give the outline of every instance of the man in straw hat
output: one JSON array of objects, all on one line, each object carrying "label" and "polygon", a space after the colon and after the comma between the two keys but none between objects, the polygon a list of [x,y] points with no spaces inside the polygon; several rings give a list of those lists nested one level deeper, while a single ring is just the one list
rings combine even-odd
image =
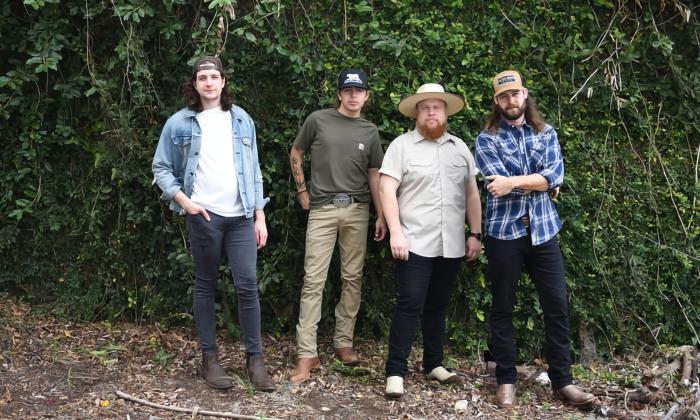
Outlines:
[{"label": "man in straw hat", "polygon": [[262,347],[260,309],[256,273],[257,249],[264,247],[268,236],[263,208],[268,201],[263,195],[263,183],[258,157],[254,121],[243,109],[233,104],[222,64],[218,57],[205,56],[195,62],[187,88],[188,105],[168,119],[162,131],[152,164],[155,180],[163,193],[161,198],[170,202],[170,208],[185,217],[188,238],[193,257],[195,281],[193,293],[194,318],[203,354],[202,376],[209,386],[220,389],[231,388],[234,384],[219,362],[216,341],[215,299],[220,265],[225,255],[229,264],[238,299],[238,311],[246,352],[246,371],[255,388],[261,391],[273,391],[275,386],[266,370]]},{"label": "man in straw hat", "polygon": [[[386,368],[386,396],[395,398],[404,395],[403,379],[407,371],[407,359],[415,338],[418,319],[422,318],[423,340],[423,368],[428,377],[443,383],[461,382],[461,378],[443,367],[443,344],[445,337],[445,316],[455,279],[460,270],[461,260],[465,255],[470,262],[477,259],[481,251],[481,212],[479,195],[475,180],[477,170],[471,152],[462,140],[446,131],[448,117],[464,107],[463,99],[457,95],[445,92],[441,84],[423,84],[415,94],[401,100],[398,108],[401,113],[416,120],[415,129],[396,138],[389,146],[380,170],[380,195],[390,234],[391,252],[396,261],[396,275],[398,287],[397,300],[392,319]],[[471,229],[465,242],[465,215]]]},{"label": "man in straw hat", "polygon": [[492,111],[483,130],[476,139],[476,161],[486,180],[487,197],[485,229],[485,247],[488,260],[487,275],[492,291],[492,306],[490,318],[490,351],[496,363],[497,390],[496,401],[500,407],[510,407],[515,403],[516,359],[516,347],[514,341],[513,313],[516,302],[516,290],[524,264],[538,292],[544,316],[548,372],[555,395],[575,406],[589,405],[595,397],[572,384],[567,296],[563,256],[556,236],[562,225],[552,200],[558,192],[564,178],[564,166],[556,131],[542,120],[533,98],[523,84],[522,77],[517,71],[509,70],[497,74],[493,79],[493,96]]},{"label": "man in straw hat", "polygon": [[[295,369],[289,379],[295,384],[310,379],[311,370],[320,367],[317,346],[317,325],[321,318],[323,290],[336,241],[339,245],[342,287],[340,299],[335,309],[334,353],[343,364],[353,366],[361,362],[353,347],[354,328],[361,301],[362,275],[368,234],[369,202],[374,201],[377,217],[373,238],[378,241],[385,237],[386,226],[379,201],[379,176],[378,169],[382,162],[383,152],[377,127],[360,115],[370,96],[368,78],[362,69],[344,69],[339,75],[337,82],[337,107],[314,111],[305,121],[296,138],[290,153],[290,160],[298,200],[303,209],[310,210],[307,228],[304,269],[305,273],[301,294],[299,320],[297,326],[297,357]],[[307,152],[311,154],[311,181],[307,188],[303,168],[303,159]]]}]

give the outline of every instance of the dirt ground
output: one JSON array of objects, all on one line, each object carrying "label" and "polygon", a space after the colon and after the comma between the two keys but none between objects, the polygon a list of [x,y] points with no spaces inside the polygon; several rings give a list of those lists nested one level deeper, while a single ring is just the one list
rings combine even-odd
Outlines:
[{"label": "dirt ground", "polygon": [[448,387],[427,380],[416,364],[416,351],[412,354],[411,365],[415,366],[406,379],[407,396],[399,400],[387,400],[383,394],[384,383],[383,368],[386,349],[384,341],[364,341],[357,344],[364,362],[360,368],[344,368],[332,355],[330,343],[321,344],[323,368],[304,384],[295,386],[287,380],[293,364],[293,340],[265,338],[265,347],[269,370],[279,387],[274,393],[256,393],[244,375],[244,351],[241,343],[220,338],[220,352],[225,369],[238,379],[235,387],[226,391],[212,390],[197,375],[200,356],[192,329],[185,328],[162,331],[153,325],[74,324],[35,314],[30,307],[0,294],[0,418],[118,418],[122,419],[215,418],[150,407],[118,397],[117,391],[164,406],[223,412],[260,418],[339,419],[449,419],[453,418],[582,419],[612,418],[655,419],[662,417],[676,401],[687,397],[681,408],[689,407],[682,418],[698,418],[691,408],[695,401],[689,398],[694,388],[670,382],[664,389],[656,390],[648,401],[630,401],[629,394],[641,386],[645,371],[653,367],[653,361],[627,360],[586,369],[576,366],[574,370],[582,386],[597,395],[599,403],[587,410],[574,409],[553,398],[548,387],[531,380],[543,369],[535,365],[524,367],[524,372],[534,373],[531,379],[519,381],[517,407],[510,410],[499,410],[494,400],[495,379],[485,372],[484,363],[470,362],[450,354],[446,361],[465,379],[464,384]]}]

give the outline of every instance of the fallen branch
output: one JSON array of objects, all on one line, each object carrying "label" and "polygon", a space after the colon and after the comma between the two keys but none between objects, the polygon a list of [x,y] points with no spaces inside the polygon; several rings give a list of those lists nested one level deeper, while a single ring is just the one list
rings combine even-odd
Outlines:
[{"label": "fallen branch", "polygon": [[251,420],[269,419],[270,420],[282,420],[269,417],[242,415],[229,412],[217,412],[204,410],[200,410],[198,407],[192,408],[185,408],[174,406],[168,406],[155,403],[142,399],[134,397],[126,393],[117,390],[115,392],[118,397],[130,401],[154,408],[183,413],[192,414],[193,418],[197,415],[202,415],[218,417]]},{"label": "fallen branch", "polygon": [[666,414],[663,418],[662,420],[670,420],[674,418],[676,413],[680,407],[681,405],[680,401],[677,401]]}]

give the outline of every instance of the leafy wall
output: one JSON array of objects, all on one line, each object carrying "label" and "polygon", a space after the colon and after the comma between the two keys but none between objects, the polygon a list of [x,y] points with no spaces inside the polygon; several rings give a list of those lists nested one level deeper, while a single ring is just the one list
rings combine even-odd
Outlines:
[{"label": "leafy wall", "polygon": [[[196,55],[219,53],[225,61],[237,102],[256,119],[266,189],[272,200],[267,210],[271,241],[260,254],[259,273],[266,330],[285,334],[295,327],[303,270],[305,214],[295,203],[286,155],[299,127],[308,113],[333,103],[335,76],[345,66],[361,66],[369,71],[374,95],[367,117],[378,125],[385,146],[412,123],[396,111],[398,100],[424,82],[439,82],[466,98],[466,109],[450,119],[450,130],[472,146],[490,104],[490,76],[510,66],[521,71],[547,119],[558,129],[568,171],[558,206],[566,225],[560,237],[567,261],[573,329],[594,336],[604,352],[648,345],[699,343],[700,265],[698,254],[700,70],[698,9],[692,3],[678,0],[573,2],[560,0],[490,1],[456,0],[437,3],[400,1],[146,0],[77,1],[28,0],[0,5],[0,123],[5,145],[0,166],[0,264],[0,289],[49,305],[55,312],[77,319],[125,318],[137,321],[174,321],[188,312],[191,269],[182,220],[170,214],[151,182],[150,161],[164,120],[183,105],[181,89]],[[475,353],[484,348],[490,299],[483,261],[464,267],[451,307],[449,335],[462,351]],[[386,243],[370,243],[358,331],[366,335],[382,335],[387,331],[394,289],[390,251]],[[541,348],[541,311],[532,285],[523,278],[517,317],[524,357]],[[333,267],[325,296],[322,331],[329,331],[338,290],[338,269]],[[223,323],[233,326],[231,304],[223,298]]]}]

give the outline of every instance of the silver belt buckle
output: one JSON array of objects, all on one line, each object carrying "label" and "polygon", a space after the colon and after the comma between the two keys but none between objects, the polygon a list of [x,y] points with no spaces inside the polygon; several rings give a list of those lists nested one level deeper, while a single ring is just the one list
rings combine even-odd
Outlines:
[{"label": "silver belt buckle", "polygon": [[337,194],[333,199],[332,201],[333,205],[339,208],[344,208],[349,206],[352,202],[352,197],[346,194]]}]

